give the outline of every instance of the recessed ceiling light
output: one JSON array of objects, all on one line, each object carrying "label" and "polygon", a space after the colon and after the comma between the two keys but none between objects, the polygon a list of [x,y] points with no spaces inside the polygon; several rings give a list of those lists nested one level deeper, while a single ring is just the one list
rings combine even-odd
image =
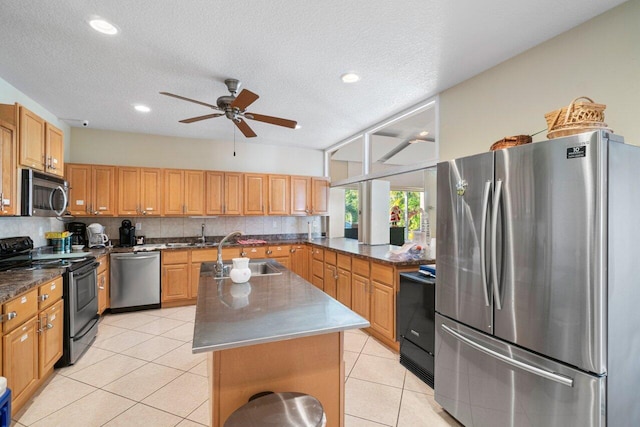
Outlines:
[{"label": "recessed ceiling light", "polygon": [[90,26],[95,30],[101,33],[109,35],[114,35],[118,33],[118,29],[112,24],[102,19],[93,19],[89,21]]},{"label": "recessed ceiling light", "polygon": [[301,128],[301,125],[297,124],[296,123],[295,128],[297,130]]},{"label": "recessed ceiling light", "polygon": [[357,74],[353,73],[346,73],[341,76],[341,80],[345,83],[354,83],[360,80],[360,78]]},{"label": "recessed ceiling light", "polygon": [[427,131],[423,131],[419,133],[420,136],[424,136],[423,137],[428,135],[430,133]]},{"label": "recessed ceiling light", "polygon": [[142,105],[134,105],[135,110],[139,112],[146,113],[150,112],[151,110],[148,106]]}]

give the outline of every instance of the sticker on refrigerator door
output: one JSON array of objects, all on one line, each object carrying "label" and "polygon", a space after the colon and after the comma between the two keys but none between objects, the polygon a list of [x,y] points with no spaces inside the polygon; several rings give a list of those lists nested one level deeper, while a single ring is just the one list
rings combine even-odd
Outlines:
[{"label": "sticker on refrigerator door", "polygon": [[571,159],[578,158],[586,157],[586,146],[582,145],[584,146],[571,147],[567,148],[567,159]]},{"label": "sticker on refrigerator door", "polygon": [[456,185],[456,192],[458,196],[463,196],[465,193],[468,186],[468,184],[466,180],[460,180]]}]

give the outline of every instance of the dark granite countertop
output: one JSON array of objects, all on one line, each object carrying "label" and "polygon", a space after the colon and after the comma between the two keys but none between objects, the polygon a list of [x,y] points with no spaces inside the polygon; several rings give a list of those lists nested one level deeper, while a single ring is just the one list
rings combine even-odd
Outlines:
[{"label": "dark granite countertop", "polygon": [[64,273],[64,269],[51,268],[51,269],[34,270],[28,271],[23,270],[17,271],[8,271],[0,272],[0,304],[14,298],[18,295],[49,281]]}]

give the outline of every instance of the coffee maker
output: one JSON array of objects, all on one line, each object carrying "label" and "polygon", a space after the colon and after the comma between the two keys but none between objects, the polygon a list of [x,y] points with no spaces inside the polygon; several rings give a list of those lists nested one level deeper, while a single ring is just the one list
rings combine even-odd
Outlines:
[{"label": "coffee maker", "polygon": [[67,230],[71,233],[71,245],[78,245],[87,246],[87,227],[85,223],[79,222],[71,222],[67,224]]},{"label": "coffee maker", "polygon": [[108,242],[108,238],[106,234],[104,234],[105,227],[98,223],[91,223],[87,228],[88,242],[89,248],[104,248],[107,242]]},{"label": "coffee maker", "polygon": [[136,244],[135,231],[135,226],[133,226],[130,220],[122,220],[122,224],[119,230],[119,234],[120,246],[125,247],[129,247],[137,245]]}]

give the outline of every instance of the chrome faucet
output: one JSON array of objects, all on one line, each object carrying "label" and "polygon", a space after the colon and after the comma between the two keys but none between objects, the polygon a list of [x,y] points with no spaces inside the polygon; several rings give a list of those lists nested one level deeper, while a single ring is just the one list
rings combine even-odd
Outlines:
[{"label": "chrome faucet", "polygon": [[219,243],[217,249],[216,273],[220,274],[223,272],[222,247],[223,245],[228,239],[242,235],[242,231],[233,231],[224,237]]},{"label": "chrome faucet", "polygon": [[202,223],[201,226],[201,237],[200,235],[199,239],[204,246],[205,242],[205,223]]}]

